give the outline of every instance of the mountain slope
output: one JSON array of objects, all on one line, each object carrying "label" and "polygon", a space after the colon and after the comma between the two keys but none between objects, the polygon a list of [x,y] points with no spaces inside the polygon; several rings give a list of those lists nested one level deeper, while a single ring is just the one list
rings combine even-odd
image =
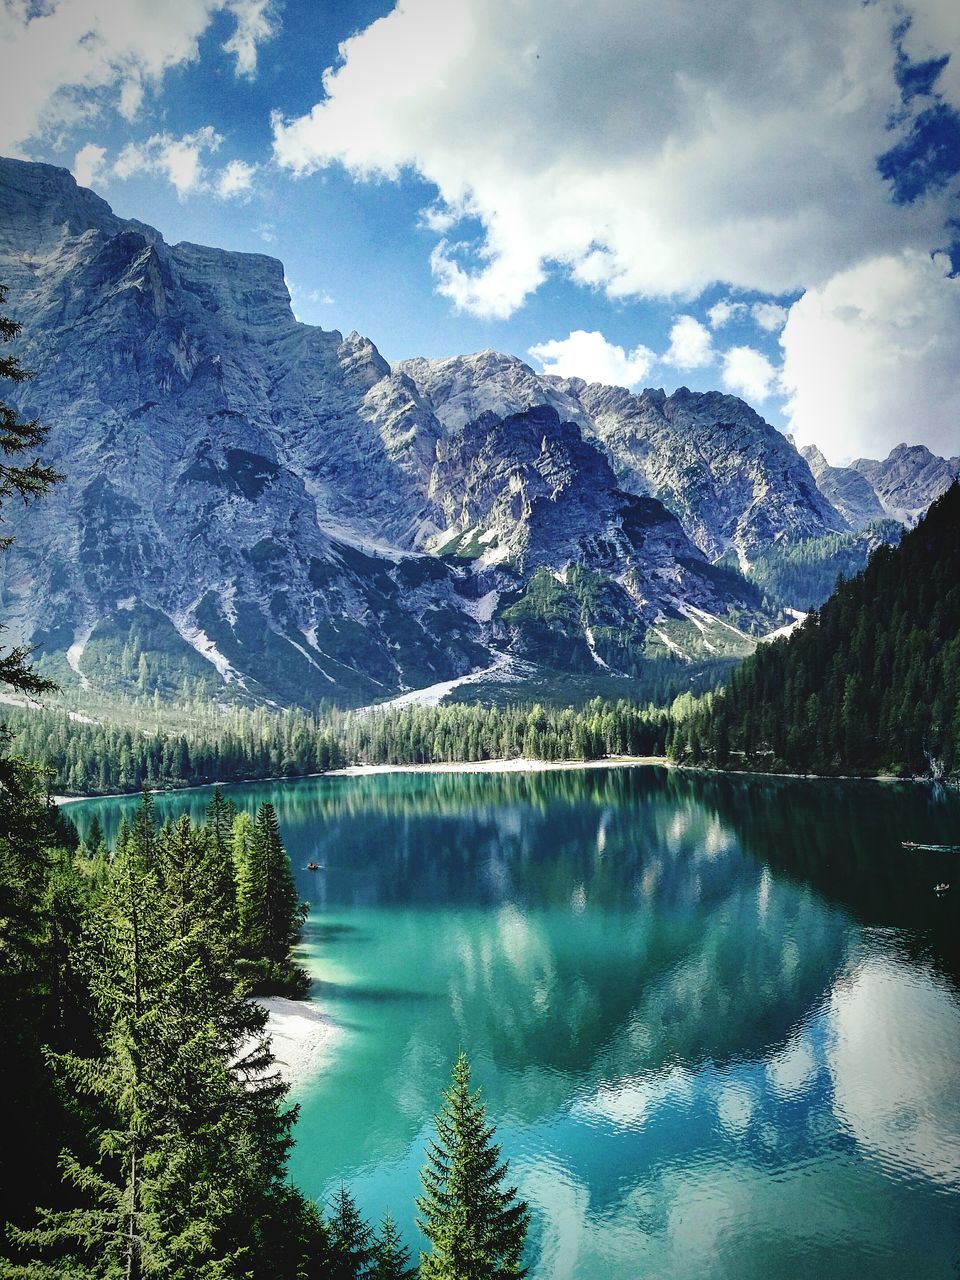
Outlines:
[{"label": "mountain slope", "polygon": [[681,722],[672,749],[678,759],[770,769],[828,772],[926,772],[940,778],[960,771],[960,484],[956,481],[896,547],[880,546],[863,572],[844,584],[789,638],[760,647],[732,677],[726,688],[702,703]]},{"label": "mountain slope", "polygon": [[623,489],[656,497],[678,516],[687,534],[711,560],[731,549],[742,563],[773,539],[799,540],[847,529],[846,521],[818,489],[808,466],[790,442],[738,398],[714,392],[696,393],[682,388],[670,396],[652,389],[635,395],[623,389],[539,375],[517,358],[488,351],[441,361],[413,360],[399,365],[416,383],[424,399],[447,428],[457,429],[470,417],[486,409],[503,416],[538,405],[550,405],[602,445]]},{"label": "mountain slope", "polygon": [[[443,421],[432,398],[405,368],[392,369],[367,339],[300,325],[292,315],[281,264],[267,257],[165,242],[154,229],[120,218],[62,169],[4,160],[0,164],[0,277],[10,284],[9,308],[23,324],[22,356],[37,372],[18,407],[50,424],[50,458],[68,481],[25,516],[3,568],[2,613],[12,637],[39,645],[41,664],[66,683],[166,697],[188,693],[261,701],[362,703],[455,678],[488,665],[502,672],[504,651],[531,656],[525,629],[507,615],[538,569],[562,574],[571,562],[601,576],[604,597],[629,637],[630,664],[671,627],[669,654],[693,657],[718,650],[703,634],[713,629],[743,652],[778,621],[758,611],[756,592],[739,575],[716,571],[657,500],[624,492],[575,398],[558,388],[551,405],[516,416],[507,404],[517,387],[500,388],[491,355],[481,399],[462,404],[459,421]],[[591,624],[584,613],[577,634],[553,656],[563,670],[580,670]]]}]

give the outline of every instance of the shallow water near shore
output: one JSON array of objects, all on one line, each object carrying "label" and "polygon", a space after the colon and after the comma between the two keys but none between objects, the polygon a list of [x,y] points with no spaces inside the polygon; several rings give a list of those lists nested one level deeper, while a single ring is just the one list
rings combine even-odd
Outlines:
[{"label": "shallow water near shore", "polygon": [[[343,1180],[372,1219],[389,1207],[414,1249],[419,1246],[412,1204],[429,1123],[459,1046],[467,1048],[516,1182],[534,1213],[529,1256],[536,1280],[740,1278],[955,1277],[960,1256],[960,855],[902,849],[899,842],[960,843],[960,796],[929,787],[685,774],[653,767],[547,773],[388,775],[235,786],[225,792],[240,807],[274,802],[302,895],[311,902],[303,955],[316,980],[313,995],[336,1027],[330,1051],[294,1092],[301,1109],[290,1173],[306,1193],[323,1199]],[[70,806],[81,832],[97,811],[110,839],[131,799]],[[202,814],[209,792],[158,796],[159,815]],[[943,880],[954,886],[941,898],[932,889]]]}]

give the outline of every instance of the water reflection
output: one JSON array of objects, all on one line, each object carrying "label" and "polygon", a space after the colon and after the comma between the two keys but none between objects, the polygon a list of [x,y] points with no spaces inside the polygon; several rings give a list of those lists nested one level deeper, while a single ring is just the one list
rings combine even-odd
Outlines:
[{"label": "water reflection", "polygon": [[[247,808],[271,798],[296,866],[322,862],[323,873],[297,872],[301,891],[313,904],[305,945],[323,1005],[345,1030],[334,1066],[304,1089],[293,1174],[314,1195],[346,1176],[368,1213],[391,1207],[416,1245],[410,1205],[429,1119],[458,1045],[468,1045],[525,1196],[535,1208],[535,1276],[618,1277],[886,1276],[951,1274],[960,1252],[960,1229],[948,1203],[960,1190],[960,1003],[957,992],[957,896],[938,901],[930,891],[950,855],[906,853],[901,838],[950,843],[960,838],[960,799],[919,787],[751,779],[639,769],[527,775],[408,775],[231,788],[232,797]],[[162,813],[201,812],[208,796],[196,793],[160,798]],[[80,805],[80,826],[98,809],[109,833],[123,805]]]}]

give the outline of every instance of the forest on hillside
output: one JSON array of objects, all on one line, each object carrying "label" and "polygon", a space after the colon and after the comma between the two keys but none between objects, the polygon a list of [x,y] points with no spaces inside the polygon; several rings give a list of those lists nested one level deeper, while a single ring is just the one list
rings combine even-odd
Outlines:
[{"label": "forest on hillside", "polygon": [[832,596],[790,636],[759,647],[721,689],[699,700],[687,699],[676,705],[669,751],[678,762],[726,767],[821,773],[886,773],[950,778],[960,770],[960,483],[955,483],[930,509],[925,518],[895,546],[877,547],[864,571],[838,585]]}]

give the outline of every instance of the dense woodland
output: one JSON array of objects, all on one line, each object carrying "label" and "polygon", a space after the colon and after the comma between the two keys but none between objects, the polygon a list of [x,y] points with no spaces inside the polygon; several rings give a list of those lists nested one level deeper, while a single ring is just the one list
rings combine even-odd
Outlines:
[{"label": "dense woodland", "polygon": [[699,700],[682,698],[676,705],[669,750],[676,760],[720,766],[823,773],[892,773],[946,777],[960,772],[960,483],[956,483],[930,509],[925,518],[894,547],[879,546],[863,573],[839,583],[833,595],[791,636],[763,646],[737,670],[724,688]]},{"label": "dense woodland", "polygon": [[533,757],[549,760],[599,758],[610,755],[660,755],[665,749],[668,712],[594,699],[582,709],[533,707],[486,708],[475,704],[456,704],[362,713],[331,712],[316,716],[230,709],[228,726],[173,733],[165,729],[137,730],[112,724],[83,723],[56,709],[10,709],[6,716],[17,753],[49,768],[52,789],[74,794],[105,794],[249,779],[304,776],[354,763],[409,764]]},{"label": "dense woodland", "polygon": [[[25,1280],[163,1276],[164,1280],[402,1280],[416,1274],[392,1218],[371,1229],[343,1187],[326,1207],[305,1199],[285,1178],[294,1119],[265,1034],[267,1014],[252,994],[303,994],[308,980],[291,955],[304,919],[271,804],[240,814],[215,790],[204,824],[195,827],[187,816],[158,830],[148,794],[108,851],[95,820],[81,845],[68,820],[47,804],[38,771],[16,763],[0,793],[0,915],[3,921],[0,1010],[9,1048],[2,1106],[4,1133],[30,1130],[29,1146],[5,1143],[0,1168],[0,1198],[9,1227],[0,1245],[0,1274]],[[437,1119],[437,1138],[425,1167],[420,1222],[429,1243],[421,1273],[445,1280],[461,1275],[460,1253],[466,1247],[485,1262],[477,1277],[518,1275],[529,1216],[505,1181],[496,1146],[462,1054]],[[451,1235],[450,1216],[467,1225]]]}]

